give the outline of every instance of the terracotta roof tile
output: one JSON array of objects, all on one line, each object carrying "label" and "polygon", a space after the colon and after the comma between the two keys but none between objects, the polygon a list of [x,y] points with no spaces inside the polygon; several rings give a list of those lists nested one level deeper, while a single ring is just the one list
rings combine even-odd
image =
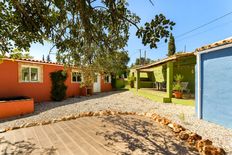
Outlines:
[{"label": "terracotta roof tile", "polygon": [[55,62],[49,62],[40,60],[30,59],[23,58],[19,59],[15,59],[7,57],[6,57],[2,59],[10,60],[19,61],[23,61],[37,63],[51,64],[56,65],[63,65],[63,64]]},{"label": "terracotta roof tile", "polygon": [[156,61],[150,64],[134,68],[132,69],[142,69],[151,67],[159,65],[165,63],[169,61],[175,60],[179,58],[184,57],[193,56],[194,54],[194,52],[186,52],[184,53],[176,53],[176,54],[169,57],[167,57],[163,59]]},{"label": "terracotta roof tile", "polygon": [[206,45],[196,49],[196,50],[194,51],[199,52],[210,49],[217,47],[222,46],[229,44],[232,44],[232,37],[225,39],[208,45]]}]

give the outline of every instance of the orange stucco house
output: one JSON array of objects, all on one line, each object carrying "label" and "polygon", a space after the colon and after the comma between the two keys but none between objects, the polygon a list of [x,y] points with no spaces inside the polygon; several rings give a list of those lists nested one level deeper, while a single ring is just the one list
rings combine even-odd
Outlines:
[{"label": "orange stucco house", "polygon": [[[64,69],[64,65],[56,63],[25,59],[15,60],[4,58],[0,64],[0,98],[12,97],[19,96],[25,96],[33,98],[35,102],[50,101],[51,81],[50,77],[50,73],[56,71]],[[66,96],[69,97],[77,96],[81,95],[80,88],[80,84],[83,79],[80,72],[76,69],[68,69],[67,71],[68,77],[65,83],[67,87]],[[111,83],[111,79],[110,75],[104,75],[96,74],[96,78],[93,87],[93,92],[101,92],[110,91],[112,88]]]}]

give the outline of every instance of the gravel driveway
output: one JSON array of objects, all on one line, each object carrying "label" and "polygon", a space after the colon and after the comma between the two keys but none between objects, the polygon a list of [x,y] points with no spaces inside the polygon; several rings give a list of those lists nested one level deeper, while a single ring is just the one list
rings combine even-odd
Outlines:
[{"label": "gravel driveway", "polygon": [[198,120],[195,116],[195,111],[194,107],[188,106],[179,105],[163,103],[157,103],[142,97],[137,96],[131,92],[127,91],[114,91],[116,92],[101,93],[90,97],[72,98],[66,100],[62,102],[48,102],[41,104],[37,104],[35,107],[35,111],[33,114],[18,118],[14,118],[2,121],[0,121],[0,127],[19,125],[28,122],[34,122],[46,120],[50,120],[56,118],[60,118],[60,117],[87,111],[97,111],[111,109],[111,110],[124,111],[143,112],[147,112],[156,113],[169,119],[200,135],[205,139],[209,139],[213,141],[214,145],[224,148],[228,154],[232,154],[232,129],[226,129],[218,125],[202,120]]}]

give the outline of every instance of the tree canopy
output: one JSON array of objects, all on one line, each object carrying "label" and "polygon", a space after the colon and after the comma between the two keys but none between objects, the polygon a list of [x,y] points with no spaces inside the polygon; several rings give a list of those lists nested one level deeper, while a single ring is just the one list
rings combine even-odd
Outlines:
[{"label": "tree canopy", "polygon": [[135,64],[133,65],[143,65],[151,63],[153,61],[149,58],[146,58],[146,59],[143,57],[139,58],[136,58]]},{"label": "tree canopy", "polygon": [[174,37],[171,33],[168,45],[168,56],[174,55],[176,51],[175,42],[175,41]]},{"label": "tree canopy", "polygon": [[128,9],[128,4],[126,0],[40,0],[42,1],[35,0],[23,1],[25,0],[2,0],[0,4],[0,55],[3,56],[7,54],[12,53],[14,48],[20,49],[22,51],[28,51],[32,43],[36,43],[38,42],[42,44],[46,41],[50,42],[53,46],[56,50],[56,54],[59,62],[65,63],[71,65],[76,65],[84,67],[94,65],[98,66],[97,70],[110,71],[108,65],[111,64],[111,68],[125,58],[125,63],[127,60],[124,49],[129,38],[129,27],[133,25],[137,28],[137,36],[142,39],[142,43],[145,45],[150,45],[150,48],[157,48],[157,43],[164,38],[166,42],[170,32],[175,24],[163,15],[157,15],[152,19],[150,23],[145,23],[144,27],[138,26],[140,19],[137,15]]}]

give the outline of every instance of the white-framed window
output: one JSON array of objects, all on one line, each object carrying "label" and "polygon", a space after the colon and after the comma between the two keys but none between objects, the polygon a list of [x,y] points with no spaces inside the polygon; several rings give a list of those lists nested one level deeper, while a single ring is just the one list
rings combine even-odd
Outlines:
[{"label": "white-framed window", "polygon": [[40,72],[40,67],[35,66],[23,65],[21,67],[21,74],[20,81],[23,82],[41,82],[40,78],[41,76],[40,77],[41,70]]},{"label": "white-framed window", "polygon": [[104,78],[104,82],[107,83],[111,83],[111,76],[109,75],[105,75]]},{"label": "white-framed window", "polygon": [[82,78],[83,78],[81,73],[79,72],[74,72],[76,71],[72,72],[72,82],[77,83],[79,83],[83,81]]}]

